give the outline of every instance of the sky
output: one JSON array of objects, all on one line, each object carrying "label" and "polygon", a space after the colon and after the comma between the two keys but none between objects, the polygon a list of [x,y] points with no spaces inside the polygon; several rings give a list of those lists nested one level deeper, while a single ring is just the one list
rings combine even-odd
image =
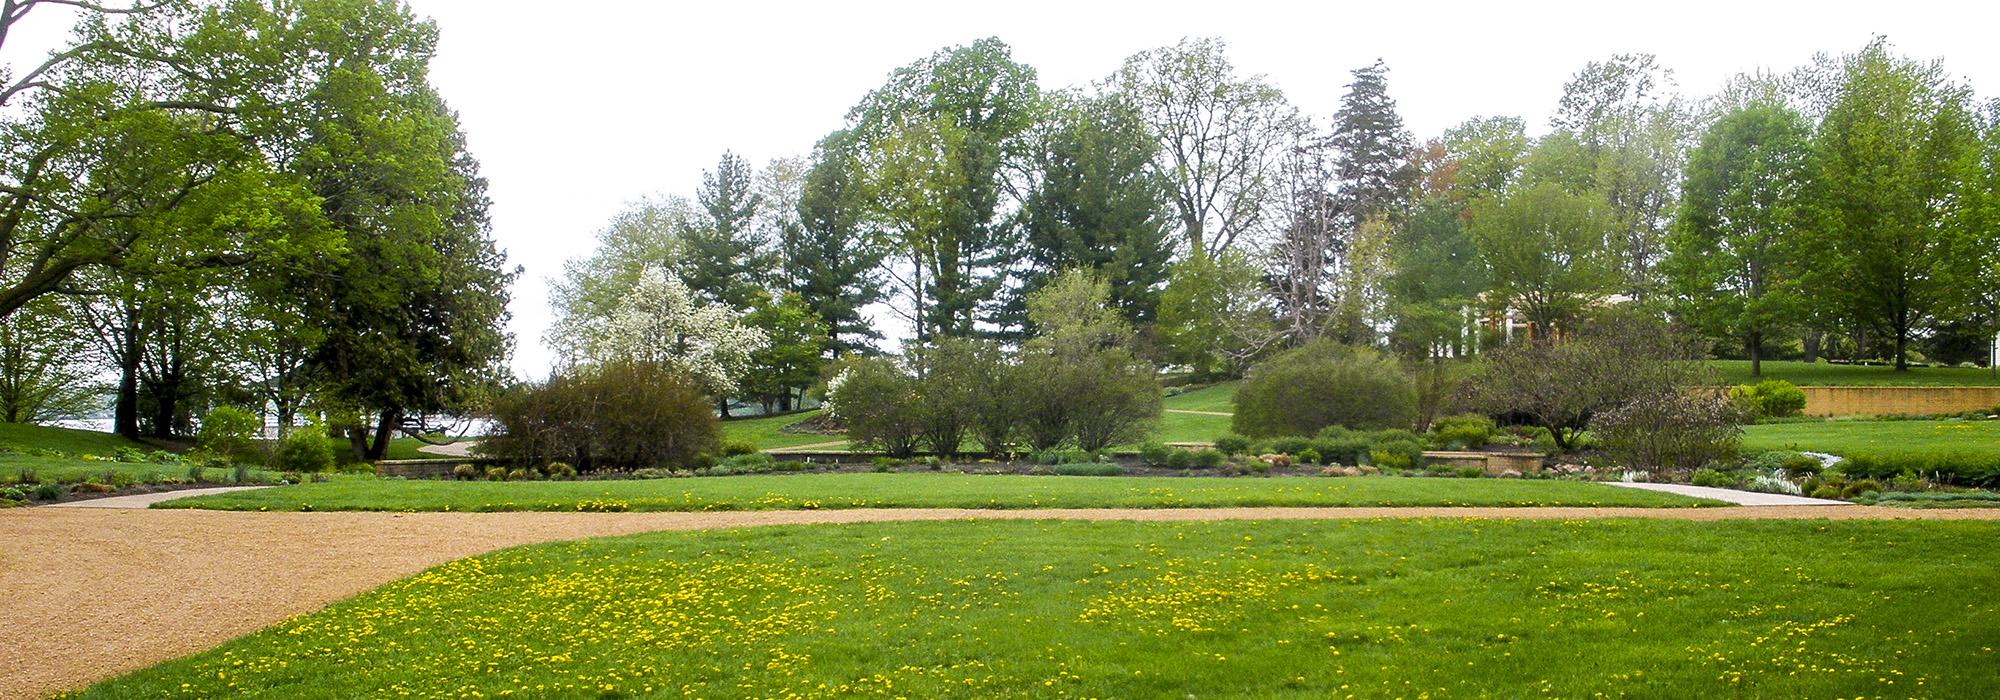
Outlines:
[{"label": "sky", "polygon": [[1112,73],[1127,55],[1192,36],[1220,36],[1240,74],[1262,74],[1320,124],[1336,110],[1351,70],[1383,58],[1390,69],[1389,88],[1408,127],[1420,140],[1479,114],[1520,116],[1539,134],[1567,79],[1587,63],[1621,53],[1656,53],[1687,96],[1707,95],[1738,73],[1789,70],[1821,52],[1849,53],[1881,33],[1908,57],[1938,59],[1987,99],[2000,93],[2000,51],[1992,42],[2000,2],[1894,2],[1385,2],[1367,3],[1026,1],[972,4],[932,2],[674,2],[595,0],[554,3],[507,0],[409,0],[414,10],[438,23],[441,39],[431,78],[460,118],[491,187],[493,235],[524,272],[512,292],[515,373],[544,377],[554,359],[542,338],[552,318],[545,289],[566,259],[590,255],[597,232],[624,204],[652,194],[691,193],[724,150],[758,162],[804,154],[892,71],[941,48],[995,35],[1012,46],[1014,59],[1036,68],[1044,89],[1087,85]]}]

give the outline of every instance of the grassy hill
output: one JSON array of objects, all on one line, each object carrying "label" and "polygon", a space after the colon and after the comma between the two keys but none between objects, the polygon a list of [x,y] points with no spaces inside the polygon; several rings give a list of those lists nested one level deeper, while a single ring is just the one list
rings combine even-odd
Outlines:
[{"label": "grassy hill", "polygon": [[1716,360],[1708,363],[1719,372],[1723,381],[1730,384],[1747,384],[1762,379],[1782,379],[1801,386],[2000,386],[2000,377],[1996,377],[1989,368],[1932,367],[1912,368],[1904,372],[1896,372],[1893,367],[1794,362],[1762,362],[1762,378],[1753,378],[1750,374],[1750,362],[1735,360]]}]

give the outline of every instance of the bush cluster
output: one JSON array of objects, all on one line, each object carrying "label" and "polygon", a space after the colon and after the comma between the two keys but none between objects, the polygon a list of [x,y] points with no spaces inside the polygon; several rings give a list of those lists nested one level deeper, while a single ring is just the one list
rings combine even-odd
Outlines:
[{"label": "bush cluster", "polygon": [[1237,455],[1284,455],[1301,464],[1320,465],[1372,465],[1385,468],[1408,469],[1421,464],[1425,444],[1423,438],[1406,429],[1356,430],[1336,425],[1323,428],[1313,437],[1290,436],[1255,440],[1232,434],[1215,438],[1218,454]]},{"label": "bush cluster", "polygon": [[492,416],[500,430],[480,443],[483,452],[528,463],[563,462],[583,471],[651,467],[687,467],[712,458],[722,441],[710,401],[692,381],[656,363],[613,363],[577,368],[538,384],[522,384],[504,392],[492,402]]},{"label": "bush cluster", "polygon": [[908,458],[921,449],[946,457],[958,456],[970,437],[988,454],[1006,454],[1023,445],[1037,453],[1069,447],[1091,453],[1139,437],[1160,412],[1160,393],[1149,364],[1118,348],[1065,355],[1032,352],[1011,360],[995,343],[949,338],[911,351],[902,361],[869,357],[849,362],[829,388],[829,403],[854,442],[878,448],[893,458]]},{"label": "bush cluster", "polygon": [[1236,393],[1232,431],[1254,437],[1309,435],[1332,425],[1358,429],[1409,428],[1416,416],[1416,386],[1393,357],[1371,348],[1346,346],[1329,340],[1322,340],[1281,353],[1253,369]]},{"label": "bush cluster", "polygon": [[1788,417],[1801,415],[1807,401],[1803,391],[1789,381],[1773,379],[1762,381],[1754,385],[1739,385],[1730,389],[1729,398],[1740,406],[1751,416],[1759,419]]},{"label": "bush cluster", "polygon": [[1429,434],[1430,443],[1438,448],[1453,450],[1480,450],[1501,433],[1494,419],[1481,414],[1462,414],[1439,419],[1432,424]]},{"label": "bush cluster", "polygon": [[332,470],[335,465],[338,446],[324,428],[315,426],[306,426],[291,431],[278,444],[271,457],[269,466],[279,471],[305,473],[318,473]]},{"label": "bush cluster", "polygon": [[1726,399],[1689,393],[1678,388],[1670,388],[1664,391],[1645,394],[1593,417],[1590,423],[1591,434],[1611,457],[1626,467],[1657,473],[1694,470],[1732,460],[1736,455],[1742,432],[1738,424],[1741,417],[1737,407]]}]

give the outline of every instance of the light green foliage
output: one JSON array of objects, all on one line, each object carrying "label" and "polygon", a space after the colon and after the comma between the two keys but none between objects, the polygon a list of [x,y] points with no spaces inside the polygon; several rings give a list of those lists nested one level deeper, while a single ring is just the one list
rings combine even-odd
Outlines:
[{"label": "light green foliage", "polygon": [[1495,421],[1490,417],[1479,414],[1464,414],[1440,419],[1430,427],[1431,440],[1434,444],[1444,449],[1467,450],[1483,449],[1499,432]]},{"label": "light green foliage", "polygon": [[1606,202],[1595,193],[1575,194],[1553,183],[1545,182],[1508,191],[1497,199],[1476,201],[1472,208],[1469,232],[1489,275],[1488,305],[1511,307],[1544,330],[1573,326],[1585,310],[1619,287],[1617,256],[1609,241],[1616,224]]},{"label": "light green foliage", "polygon": [[1192,257],[1174,265],[1161,299],[1158,333],[1171,361],[1188,366],[1201,376],[1238,376],[1276,341],[1276,328],[1267,305],[1257,266],[1239,252],[1222,252],[1212,257]]},{"label": "light green foliage", "polygon": [[1905,363],[1907,343],[1930,318],[1955,318],[1981,298],[1982,262],[1992,248],[1993,231],[1968,229],[1960,212],[1967,202],[1960,196],[1979,162],[1980,144],[1969,106],[1972,92],[1935,62],[1923,63],[1891,55],[1885,40],[1877,39],[1859,52],[1842,58],[1840,79],[1823,98],[1830,104],[1813,143],[1814,221],[1803,241],[1809,249],[1808,282],[1823,305],[1893,337],[1898,368]]},{"label": "light green foliage", "polygon": [[1773,379],[1759,382],[1753,385],[1740,385],[1730,388],[1729,397],[1744,407],[1753,417],[1760,418],[1787,417],[1801,414],[1806,404],[1806,395],[1797,386],[1788,381]]},{"label": "light green foliage", "polygon": [[1366,429],[1410,427],[1414,419],[1416,395],[1410,379],[1392,357],[1371,348],[1346,346],[1323,340],[1275,356],[1252,371],[1237,392],[1233,432],[1256,437],[1311,435],[1330,425]]},{"label": "light green foliage", "polygon": [[1672,74],[1650,54],[1618,54],[1608,60],[1590,62],[1567,83],[1552,122],[1558,133],[1574,139],[1588,176],[1589,188],[1609,205],[1614,226],[1613,238],[1623,281],[1620,291],[1635,299],[1646,299],[1659,287],[1654,267],[1664,253],[1664,230],[1675,205],[1676,186],[1683,163],[1689,115],[1673,91]]},{"label": "light green foliage", "polygon": [[[1418,480],[1386,477],[1337,480],[1248,479],[1225,477],[1109,477],[1084,485],[1040,476],[936,473],[843,473],[660,480],[609,480],[528,484],[494,484],[349,478],[282,489],[223,494],[172,501],[160,507],[237,510],[394,511],[575,511],[581,502],[618,503],[630,511],[770,510],[872,508],[975,508],[979,509],[1303,506],[1591,506],[1686,507],[1719,503],[1577,481],[1545,480]],[[1192,460],[1196,452],[1180,450]]]},{"label": "light green foliage", "polygon": [[236,406],[224,405],[212,409],[202,417],[196,438],[196,445],[203,450],[234,460],[245,460],[253,458],[255,441],[262,436],[263,420],[256,414]]},{"label": "light green foliage", "polygon": [[86,352],[88,346],[77,331],[76,318],[51,299],[39,299],[0,320],[0,423],[40,423],[65,417],[83,415],[101,409],[105,396],[104,388],[97,385]]},{"label": "light green foliage", "polygon": [[1718,373],[1721,381],[1731,384],[1752,384],[1764,378],[1784,380],[1800,386],[1988,386],[2000,384],[2000,379],[1989,368],[1943,367],[1912,367],[1904,371],[1895,371],[1893,367],[1881,365],[1860,365],[1794,362],[1764,362],[1761,377],[1751,375],[1748,360],[1712,360],[1705,363]]},{"label": "light green foliage", "polygon": [[283,472],[316,473],[331,470],[336,462],[335,443],[322,426],[308,426],[293,431],[278,443],[270,462],[270,468]]},{"label": "light green foliage", "polygon": [[1029,295],[1027,302],[1028,319],[1036,335],[1026,343],[1029,350],[1067,356],[1079,356],[1104,348],[1129,346],[1134,334],[1131,324],[1111,304],[1111,285],[1102,277],[1081,268],[1059,273],[1044,287]]},{"label": "light green foliage", "polygon": [[750,353],[749,366],[743,382],[742,391],[764,401],[767,406],[789,409],[795,391],[802,395],[805,389],[820,379],[825,363],[823,356],[829,342],[826,327],[797,293],[787,293],[777,298],[763,297],[742,321],[744,325],[761,330],[765,334],[766,344]]},{"label": "light green foliage", "polygon": [[906,458],[915,452],[921,435],[921,408],[917,402],[919,387],[917,380],[895,362],[886,358],[873,357],[851,359],[840,368],[828,390],[829,412],[845,424],[848,437],[857,444],[881,450],[893,457]]}]

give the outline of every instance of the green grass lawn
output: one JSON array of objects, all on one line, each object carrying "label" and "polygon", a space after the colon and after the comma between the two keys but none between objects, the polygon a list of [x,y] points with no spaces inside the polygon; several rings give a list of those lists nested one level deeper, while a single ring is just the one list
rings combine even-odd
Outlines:
[{"label": "green grass lawn", "polygon": [[780,432],[782,428],[817,417],[821,411],[816,410],[766,417],[733,419],[719,422],[725,439],[749,442],[760,449],[771,449],[834,442],[844,440],[842,436],[817,435]]},{"label": "green grass lawn", "polygon": [[1749,425],[1744,428],[1743,448],[1747,451],[1780,450],[1810,450],[1842,455],[1925,452],[1955,454],[2000,455],[2000,421],[1868,420],[1830,420]]},{"label": "green grass lawn", "polygon": [[1416,477],[1289,477],[1267,478],[1173,477],[1079,477],[910,473],[852,473],[551,482],[461,482],[357,478],[171,501],[161,507],[238,510],[525,511],[617,510],[668,511],[821,509],[873,507],[900,508],[1013,508],[1301,506],[1609,506],[1682,507],[1710,503],[1676,496],[1573,481],[1420,478]]},{"label": "green grass lawn", "polygon": [[1165,443],[1183,443],[1187,442],[1204,443],[1212,442],[1216,437],[1230,432],[1232,417],[1186,413],[1164,412],[1149,440]]},{"label": "green grass lawn", "polygon": [[1163,407],[1167,409],[1218,412],[1230,413],[1234,411],[1233,396],[1240,381],[1230,381],[1212,385],[1176,396],[1168,397],[1163,400]]},{"label": "green grass lawn", "polygon": [[[153,454],[158,448],[111,433],[22,424],[0,423],[0,473],[0,483],[22,483],[25,475],[42,482],[78,482],[93,479],[103,483],[125,480],[141,483],[184,480],[190,475],[186,465],[169,463],[111,461],[122,447]],[[212,468],[204,471],[203,479],[222,480],[231,476],[231,469]]]},{"label": "green grass lawn", "polygon": [[2000,588],[2000,561],[1989,551],[2000,522],[1486,521],[1415,519],[1379,521],[1162,523],[1062,521],[903,523],[654,534],[517,548],[448,564],[210,650],[95,685],[78,697],[238,697],[325,698],[394,696],[673,697],[1489,697],[1993,697],[2000,685],[2000,598],[1965,593]]},{"label": "green grass lawn", "polygon": [[0,446],[20,450],[36,449],[57,451],[78,455],[88,454],[97,456],[110,457],[120,448],[128,448],[150,451],[157,449],[149,445],[112,433],[15,423],[0,423]]},{"label": "green grass lawn", "polygon": [[[1913,368],[1906,372],[1897,372],[1891,367],[1865,366],[1794,362],[1763,362],[1763,379],[1782,379],[1801,386],[1871,386],[1894,385],[1921,386],[1979,386],[2000,385],[2000,380],[1989,369],[1944,367]],[[1750,377],[1750,363],[1746,361],[1716,360],[1709,363],[1719,371],[1723,381],[1729,384],[1747,384],[1758,380]]]}]

